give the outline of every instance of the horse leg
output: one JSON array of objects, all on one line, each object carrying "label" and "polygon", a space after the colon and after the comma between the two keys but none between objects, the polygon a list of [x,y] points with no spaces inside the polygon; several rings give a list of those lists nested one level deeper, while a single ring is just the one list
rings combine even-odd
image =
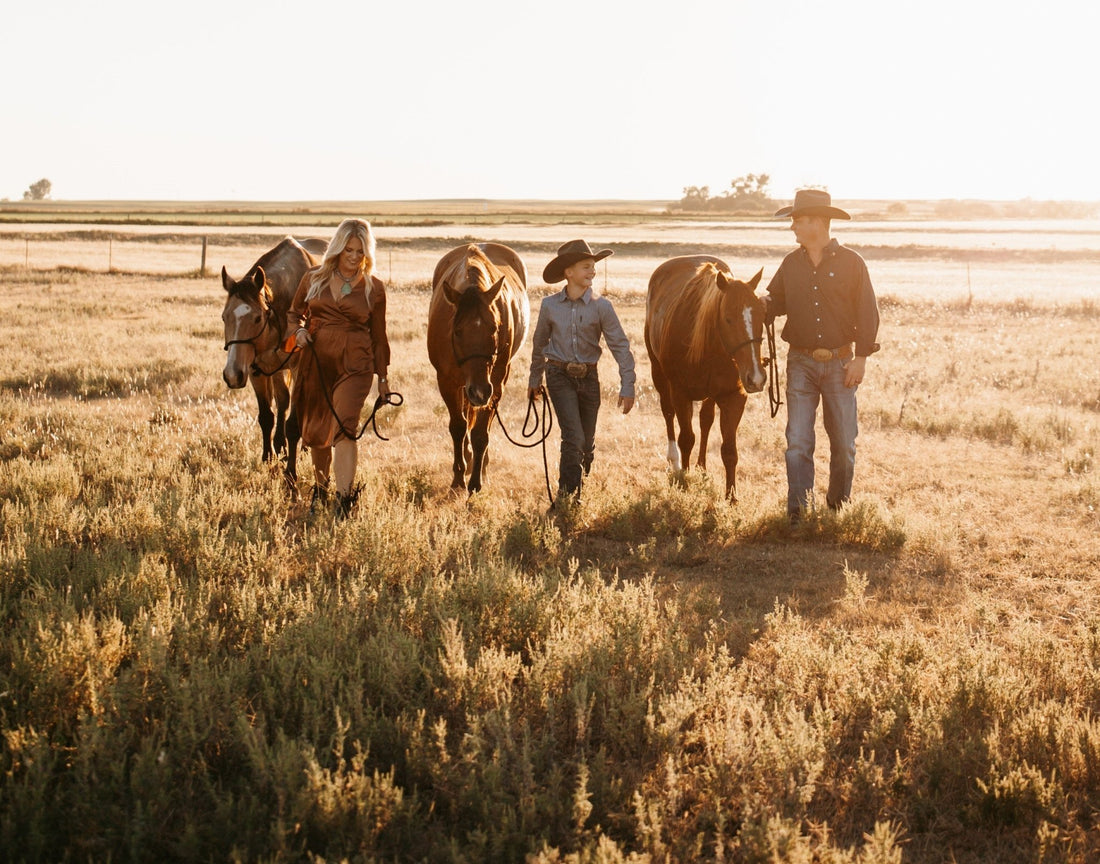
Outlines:
[{"label": "horse leg", "polygon": [[262,439],[262,458],[263,462],[269,462],[273,459],[273,455],[271,443],[272,431],[275,422],[273,413],[270,406],[271,400],[271,389],[270,378],[265,376],[252,376],[251,378],[258,405],[258,423],[260,427]]},{"label": "horse leg", "polygon": [[667,459],[672,470],[679,471],[683,468],[680,450],[675,440],[674,421],[675,413],[671,393],[671,384],[656,360],[651,356],[651,368],[654,385],[658,393],[661,411],[665,421],[668,446]]},{"label": "horse leg", "polygon": [[492,410],[487,407],[475,411],[470,430],[470,440],[472,445],[473,455],[471,474],[468,489],[471,495],[479,491],[485,478],[488,455],[489,423],[492,417]]},{"label": "horse leg", "polygon": [[690,465],[690,455],[695,443],[695,437],[692,426],[693,403],[691,399],[677,395],[674,400],[676,418],[679,425],[679,434],[677,440],[684,467]]},{"label": "horse leg", "polygon": [[724,399],[721,405],[720,426],[722,437],[721,454],[726,474],[725,494],[727,499],[736,504],[735,483],[735,477],[738,458],[736,439],[736,434],[746,403],[746,396],[741,393],[736,393]]},{"label": "horse leg", "polygon": [[708,398],[701,403],[699,415],[700,434],[699,439],[699,452],[697,466],[705,470],[709,435],[715,416],[716,404],[715,400]]},{"label": "horse leg", "polygon": [[299,421],[295,407],[291,406],[285,425],[286,443],[286,460],[285,477],[293,489],[297,479],[297,470],[296,466],[299,443],[301,438]]},{"label": "horse leg", "polygon": [[286,448],[286,417],[290,399],[290,394],[286,379],[283,373],[279,372],[272,376],[272,384],[273,396],[276,407],[273,443],[273,448],[276,453],[282,453]]},{"label": "horse leg", "polygon": [[455,388],[447,386],[440,380],[440,390],[447,408],[449,416],[448,427],[453,446],[452,479],[451,490],[465,489],[466,452],[469,446],[467,439],[467,422],[463,409],[463,400],[461,394],[461,387]]}]

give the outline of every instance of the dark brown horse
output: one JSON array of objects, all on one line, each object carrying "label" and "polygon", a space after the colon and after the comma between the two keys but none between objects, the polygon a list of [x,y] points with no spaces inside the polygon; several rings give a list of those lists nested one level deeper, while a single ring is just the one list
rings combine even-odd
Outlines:
[{"label": "dark brown horse", "polygon": [[290,395],[288,379],[294,362],[283,355],[276,359],[276,349],[281,345],[285,330],[287,311],[303,274],[317,262],[313,255],[322,255],[327,245],[324,241],[312,239],[300,241],[288,237],[258,259],[240,281],[232,279],[223,266],[221,276],[227,296],[222,315],[227,355],[223,378],[230,389],[243,388],[250,379],[258,403],[258,421],[262,436],[262,459],[270,462],[276,453],[286,450],[288,457],[288,472],[293,476],[298,437],[294,423],[288,428],[287,417]]},{"label": "dark brown horse", "polygon": [[[728,266],[720,259],[706,254],[674,258],[659,265],[649,280],[644,334],[667,431],[669,463],[678,471],[688,464],[695,439],[692,429],[693,402],[701,401],[700,418],[701,444],[697,465],[705,469],[707,439],[716,408],[720,409],[721,453],[726,472],[726,496],[734,498],[737,457],[736,432],[749,394],[763,390],[768,378],[760,354],[765,312],[763,301],[754,293],[763,273],[759,272],[747,283],[734,279]],[[679,437],[674,436],[674,417],[679,425]]]},{"label": "dark brown horse", "polygon": [[[529,324],[530,309],[526,288],[526,267],[518,255],[508,247],[494,242],[459,246],[442,257],[434,271],[427,337],[429,359],[436,370],[439,389],[449,413],[449,429],[453,444],[453,490],[467,488],[470,494],[480,491],[488,463],[488,430],[509,374],[510,364],[524,342]],[[468,485],[466,481],[467,465],[470,469]]]}]

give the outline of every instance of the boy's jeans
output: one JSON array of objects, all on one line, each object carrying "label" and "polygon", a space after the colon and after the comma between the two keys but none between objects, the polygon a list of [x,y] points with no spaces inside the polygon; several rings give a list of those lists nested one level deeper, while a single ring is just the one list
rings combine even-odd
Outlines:
[{"label": "boy's jeans", "polygon": [[546,369],[546,388],[557,418],[561,435],[561,451],[559,467],[559,497],[579,494],[582,482],[582,474],[587,474],[591,467],[595,447],[594,440],[601,395],[598,376],[595,370],[590,371],[586,377],[578,379],[568,375],[564,369],[548,365]]}]

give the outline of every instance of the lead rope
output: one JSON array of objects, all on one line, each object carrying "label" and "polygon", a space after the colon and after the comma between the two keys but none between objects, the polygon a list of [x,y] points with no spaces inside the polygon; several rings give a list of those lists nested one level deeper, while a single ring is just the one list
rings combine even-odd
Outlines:
[{"label": "lead rope", "polygon": [[549,503],[553,505],[553,496],[550,483],[550,477],[545,443],[553,426],[553,414],[550,409],[548,396],[544,385],[540,385],[536,393],[542,398],[543,407],[541,417],[535,406],[536,395],[529,395],[527,409],[521,433],[522,437],[526,439],[534,437],[542,430],[542,434],[539,440],[529,443],[522,443],[512,438],[504,424],[497,406],[494,406],[494,414],[507,440],[516,446],[527,448],[542,445],[542,457],[546,487]]},{"label": "lead rope", "polygon": [[340,418],[333,405],[327,384],[324,378],[314,345],[311,341],[308,346],[313,353],[314,363],[326,403],[341,432],[349,439],[357,441],[364,435],[368,425],[373,427],[374,434],[383,441],[389,440],[378,431],[375,418],[378,410],[384,405],[400,406],[404,402],[403,395],[393,390],[384,396],[380,395],[376,398],[373,409],[356,434],[350,432],[344,427]]},{"label": "lead rope", "polygon": [[774,321],[765,323],[766,328],[769,356],[768,392],[771,417],[773,418],[777,415],[779,408],[783,403],[780,398],[781,388],[780,376],[777,359],[774,326]]},{"label": "lead rope", "polygon": [[[274,375],[286,367],[289,362],[300,349],[296,347],[290,352],[288,352],[286,357],[279,365],[269,372],[265,371],[258,367],[254,360],[250,370],[252,374],[267,377]],[[275,349],[277,354],[279,349]]]}]

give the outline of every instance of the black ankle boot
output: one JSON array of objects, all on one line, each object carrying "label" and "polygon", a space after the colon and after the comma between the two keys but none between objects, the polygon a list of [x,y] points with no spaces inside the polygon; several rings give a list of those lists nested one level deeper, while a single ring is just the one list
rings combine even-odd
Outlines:
[{"label": "black ankle boot", "polygon": [[348,518],[359,496],[359,489],[358,487],[348,493],[337,493],[336,520],[341,521]]}]

